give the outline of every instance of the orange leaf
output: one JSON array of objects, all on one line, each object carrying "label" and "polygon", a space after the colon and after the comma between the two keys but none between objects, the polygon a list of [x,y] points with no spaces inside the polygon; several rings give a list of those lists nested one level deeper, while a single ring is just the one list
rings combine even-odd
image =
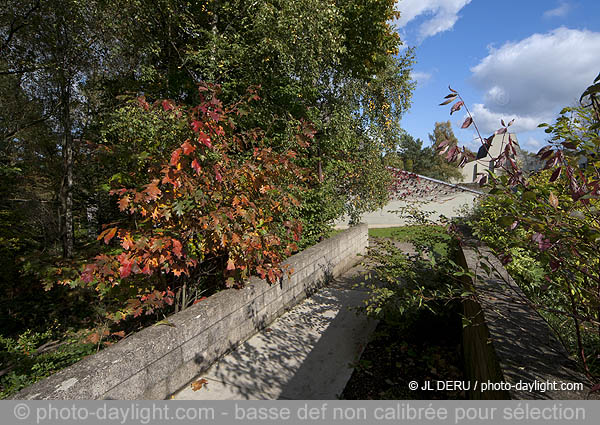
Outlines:
[{"label": "orange leaf", "polygon": [[124,211],[127,207],[129,204],[130,200],[128,195],[120,199],[118,203],[120,211]]},{"label": "orange leaf", "polygon": [[153,183],[147,185],[145,190],[144,191],[148,196],[151,200],[153,200],[157,198],[162,193],[158,186],[157,187],[158,180],[156,180],[152,182]]},{"label": "orange leaf", "polygon": [[230,258],[227,263],[227,270],[233,270],[235,269],[235,265],[234,261]]},{"label": "orange leaf", "polygon": [[126,250],[132,249],[131,248],[135,245],[133,240],[129,234],[128,234],[122,239],[121,246]]},{"label": "orange leaf", "polygon": [[192,382],[191,387],[193,391],[197,391],[207,386],[208,382],[208,380],[203,378],[196,381]]},{"label": "orange leaf", "polygon": [[182,149],[184,154],[187,155],[191,154],[196,148],[196,147],[190,144],[188,140],[186,140],[181,146]]},{"label": "orange leaf", "polygon": [[182,245],[180,241],[176,239],[172,239],[173,251],[175,255],[179,258],[182,256]]},{"label": "orange leaf", "polygon": [[86,342],[88,342],[94,344],[98,343],[101,337],[100,333],[98,332],[93,332],[92,334],[88,335],[87,339],[86,337]]},{"label": "orange leaf", "polygon": [[179,148],[172,152],[170,163],[171,166],[175,166],[179,163],[181,151],[181,148]]},{"label": "orange leaf", "polygon": [[98,240],[103,238],[106,245],[107,244],[110,242],[110,241],[115,235],[117,231],[117,228],[109,228],[111,229],[107,229],[104,231],[99,235]]}]

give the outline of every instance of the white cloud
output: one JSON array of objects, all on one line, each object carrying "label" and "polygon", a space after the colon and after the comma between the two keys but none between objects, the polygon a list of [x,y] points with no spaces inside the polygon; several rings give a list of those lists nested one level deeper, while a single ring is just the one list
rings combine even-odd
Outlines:
[{"label": "white cloud", "polygon": [[523,148],[530,151],[536,151],[544,145],[546,144],[533,137],[529,137],[524,143],[521,143]]},{"label": "white cloud", "polygon": [[555,8],[553,9],[548,10],[544,12],[543,17],[546,18],[563,17],[567,15],[571,8],[571,5],[565,2],[561,2],[561,4]]},{"label": "white cloud", "polygon": [[411,75],[412,79],[416,81],[418,85],[423,85],[428,81],[431,79],[432,75],[431,73],[423,72],[411,72]]},{"label": "white cloud", "polygon": [[536,34],[517,42],[509,42],[498,48],[489,48],[489,55],[471,69],[473,83],[484,92],[484,104],[475,105],[473,110],[481,124],[482,130],[488,132],[497,129],[501,118],[508,120],[515,118],[514,132],[534,130],[539,122],[551,122],[560,108],[575,103],[585,88],[590,85],[598,72],[600,52],[600,33],[582,30],[573,30],[562,27],[545,34]]},{"label": "white cloud", "polygon": [[427,19],[419,26],[419,36],[421,40],[447,30],[451,29],[459,18],[458,14],[462,8],[471,2],[471,0],[401,0],[396,3],[396,8],[400,11],[401,15],[399,19],[396,23],[400,28],[404,27],[410,22],[422,15],[426,15]]},{"label": "white cloud", "polygon": [[524,132],[536,130],[538,125],[543,122],[548,122],[552,120],[552,115],[548,116],[542,115],[522,115],[492,111],[482,104],[475,104],[471,111],[479,130],[483,133],[482,136],[486,137],[496,130],[502,127],[501,120],[507,123],[514,119],[514,123],[510,126],[510,131],[518,134]]}]

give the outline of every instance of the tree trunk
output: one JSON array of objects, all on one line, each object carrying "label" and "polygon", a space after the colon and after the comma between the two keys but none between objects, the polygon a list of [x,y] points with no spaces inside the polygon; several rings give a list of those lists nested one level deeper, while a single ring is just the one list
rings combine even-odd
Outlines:
[{"label": "tree trunk", "polygon": [[73,224],[73,197],[72,193],[73,183],[73,140],[71,132],[71,119],[70,112],[71,90],[69,82],[65,79],[63,84],[61,84],[61,94],[63,138],[63,180],[60,197],[61,201],[61,235],[63,255],[64,258],[73,258],[74,231]]}]

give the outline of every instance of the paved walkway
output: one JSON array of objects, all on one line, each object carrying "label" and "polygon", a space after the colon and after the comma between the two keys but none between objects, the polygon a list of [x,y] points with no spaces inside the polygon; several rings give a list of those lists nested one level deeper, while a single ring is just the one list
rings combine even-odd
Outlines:
[{"label": "paved walkway", "polygon": [[[459,216],[462,208],[466,207],[471,209],[474,205],[474,202],[478,195],[468,192],[450,194],[436,199],[423,205],[421,210],[432,212],[431,219],[435,221],[441,214],[449,218]],[[392,200],[383,208],[374,212],[365,214],[361,217],[361,222],[368,224],[369,228],[402,226],[413,223],[393,212],[407,205],[407,202],[402,200]],[[336,229],[344,229],[348,227],[348,219],[342,219],[335,223]]]},{"label": "paved walkway", "polygon": [[358,265],[282,316],[261,332],[242,344],[215,364],[205,373],[196,377],[194,381],[204,379],[208,382],[196,392],[189,385],[174,395],[173,399],[186,400],[300,399],[336,399],[342,392],[353,371],[350,365],[358,360],[377,322],[350,309],[361,304],[367,295],[365,291],[353,288],[355,283],[362,281],[365,271]]}]

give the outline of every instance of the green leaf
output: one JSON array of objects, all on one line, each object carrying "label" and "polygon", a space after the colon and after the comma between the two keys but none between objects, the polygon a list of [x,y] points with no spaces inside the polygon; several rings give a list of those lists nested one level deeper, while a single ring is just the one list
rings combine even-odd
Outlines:
[{"label": "green leaf", "polygon": [[523,201],[535,202],[537,200],[536,195],[533,191],[527,191],[523,193],[522,197]]}]

